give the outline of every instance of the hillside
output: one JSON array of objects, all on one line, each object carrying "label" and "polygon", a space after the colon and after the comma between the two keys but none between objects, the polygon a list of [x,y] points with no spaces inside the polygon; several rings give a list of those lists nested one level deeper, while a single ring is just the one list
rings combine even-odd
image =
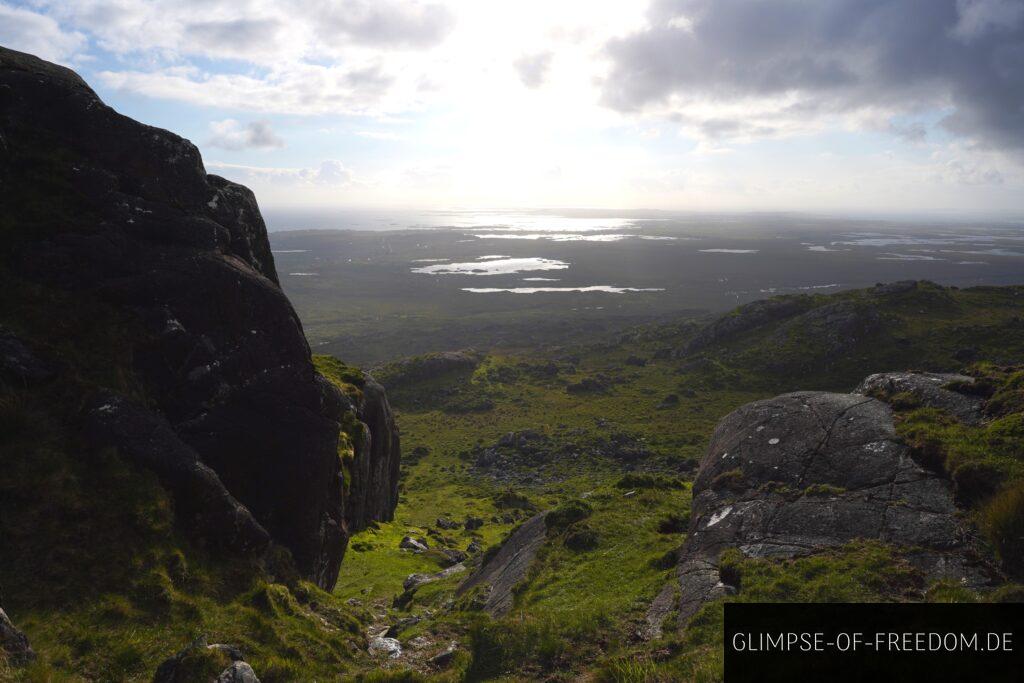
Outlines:
[{"label": "hillside", "polygon": [[[570,678],[583,673],[607,681],[717,680],[720,675],[721,601],[1015,600],[1021,594],[1011,581],[1022,565],[1018,549],[1001,545],[1000,525],[1020,523],[1019,482],[1023,441],[1020,395],[1024,290],[1018,287],[956,289],[915,281],[826,296],[782,297],[739,308],[723,317],[636,328],[605,341],[521,357],[463,352],[420,357],[382,366],[374,372],[389,387],[408,451],[396,521],[360,535],[340,573],[338,593],[374,604],[406,650],[391,666],[435,671],[417,644],[459,640],[465,645],[467,680]],[[691,491],[707,488],[712,473],[697,475],[721,419],[742,405],[792,391],[851,392],[872,372],[908,371],[967,372],[974,384],[960,395],[982,414],[965,423],[947,408],[931,407],[908,391],[883,391],[875,385],[861,389],[892,404],[891,422],[881,402],[864,418],[884,435],[880,437],[909,450],[926,465],[918,476],[934,483],[934,505],[966,515],[986,579],[969,585],[933,573],[894,536],[872,537],[853,529],[848,537],[825,528],[826,545],[791,556],[743,555],[727,543],[722,572],[739,590],[710,601],[689,620],[679,613],[678,551],[695,527],[712,517],[706,505],[691,516]],[[410,574],[437,573],[446,560],[399,549],[403,536],[415,534],[433,548],[487,547],[544,509],[566,521],[548,527],[527,572],[517,583],[509,616],[480,619],[491,599],[457,591],[468,574],[462,572],[405,592],[402,584]],[[801,505],[833,505],[845,492],[826,478],[848,476],[830,468],[802,491],[773,493]],[[472,531],[461,524],[470,517],[485,521]],[[762,495],[757,481],[750,483],[748,499]]]}]

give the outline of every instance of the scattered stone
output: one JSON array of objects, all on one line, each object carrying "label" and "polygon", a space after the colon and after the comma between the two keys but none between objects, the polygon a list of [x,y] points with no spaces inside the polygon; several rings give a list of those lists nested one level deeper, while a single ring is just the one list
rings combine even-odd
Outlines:
[{"label": "scattered stone", "polygon": [[455,574],[461,573],[467,568],[462,564],[457,564],[432,574],[421,574],[417,573],[411,574],[404,580],[403,587],[406,592],[411,591],[422,585],[447,578]]},{"label": "scattered stone", "polygon": [[451,530],[459,528],[459,524],[456,522],[448,519],[444,517],[439,517],[436,521],[436,526],[442,529],[447,530]]},{"label": "scattered stone", "polygon": [[396,659],[400,657],[402,653],[401,644],[397,639],[383,636],[376,636],[370,640],[368,651],[371,655],[391,659]]},{"label": "scattered stone", "polygon": [[415,650],[421,650],[431,646],[434,642],[425,636],[420,635],[413,638],[407,643],[408,647]]},{"label": "scattered stone", "polygon": [[252,668],[249,664],[243,661],[236,661],[219,675],[217,679],[217,683],[261,683]]},{"label": "scattered stone", "polygon": [[478,541],[474,539],[474,540],[470,542],[465,551],[470,554],[476,554],[482,551],[482,547]]},{"label": "scattered stone", "polygon": [[409,550],[415,553],[421,553],[426,551],[430,548],[425,541],[416,539],[410,536],[406,536],[401,540],[399,548]]},{"label": "scattered stone", "polygon": [[440,551],[447,559],[450,564],[457,564],[465,561],[468,557],[467,553],[453,548],[445,548]]},{"label": "scattered stone", "polygon": [[479,517],[472,517],[467,517],[467,518],[464,524],[464,528],[469,531],[475,530],[481,528],[484,524],[484,520]]},{"label": "scattered stone", "polygon": [[458,642],[452,642],[448,647],[433,657],[429,660],[431,665],[439,669],[443,669],[448,667],[451,664],[458,649]]}]

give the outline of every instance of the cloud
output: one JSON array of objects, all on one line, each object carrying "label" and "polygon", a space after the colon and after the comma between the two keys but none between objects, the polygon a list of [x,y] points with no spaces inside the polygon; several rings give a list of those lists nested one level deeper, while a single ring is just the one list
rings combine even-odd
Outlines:
[{"label": "cloud", "polygon": [[78,32],[65,32],[53,18],[23,9],[0,3],[0,45],[13,49],[29,53],[50,61],[67,63],[76,52],[85,45],[85,36]]},{"label": "cloud", "polygon": [[401,109],[407,102],[391,89],[393,78],[376,65],[356,67],[294,63],[283,65],[265,74],[211,73],[192,67],[167,67],[151,71],[102,71],[97,76],[106,86],[155,98],[178,100],[196,105],[259,112],[314,115],[319,114],[378,114],[386,110]]},{"label": "cloud", "polygon": [[[655,0],[648,13],[648,27],[607,44],[612,67],[602,86],[602,102],[620,112],[677,114],[708,135],[746,134],[759,128],[772,132],[808,129],[826,120],[895,117],[938,108],[950,111],[940,125],[983,146],[1024,151],[1024,12],[1020,0],[760,0]],[[738,122],[720,124],[720,110],[734,107],[740,114]],[[911,137],[919,137],[916,130],[903,130]]]},{"label": "cloud", "polygon": [[284,23],[277,19],[234,19],[222,21],[207,21],[185,24],[182,35],[191,45],[204,47],[212,51],[226,52],[237,55],[255,55],[274,48],[284,27]]},{"label": "cloud", "polygon": [[331,1],[315,3],[302,2],[301,11],[312,13],[319,37],[327,41],[335,40],[339,37],[347,38],[355,43],[377,47],[404,48],[426,48],[440,44],[455,25],[455,17],[447,8],[439,4],[414,2],[399,2],[395,0],[363,0],[340,3]]},{"label": "cloud", "polygon": [[212,135],[206,144],[210,146],[233,151],[248,149],[263,149],[284,147],[284,141],[274,133],[269,122],[265,121],[254,121],[244,125],[233,119],[210,122]]},{"label": "cloud", "polygon": [[355,182],[355,174],[339,160],[325,160],[315,167],[290,168],[286,167],[262,167],[213,161],[206,163],[207,168],[219,170],[241,182],[264,181],[273,181],[286,184],[311,186],[340,187],[351,185]]},{"label": "cloud", "polygon": [[554,55],[550,52],[542,52],[531,55],[525,55],[516,60],[513,65],[521,82],[528,88],[535,89],[540,87],[544,83]]}]

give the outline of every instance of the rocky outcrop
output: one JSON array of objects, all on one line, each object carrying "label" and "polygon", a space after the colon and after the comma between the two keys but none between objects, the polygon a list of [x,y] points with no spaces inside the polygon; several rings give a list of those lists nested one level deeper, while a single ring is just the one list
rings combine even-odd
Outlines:
[{"label": "rocky outcrop", "polygon": [[827,365],[842,357],[881,328],[881,316],[876,308],[868,304],[849,300],[840,300],[814,308],[785,322],[768,339],[768,348],[779,348],[791,340],[801,338],[814,340],[814,356]]},{"label": "rocky outcrop", "polygon": [[681,355],[685,356],[697,353],[711,346],[725,342],[743,333],[765,324],[793,316],[808,310],[814,304],[810,297],[804,295],[782,297],[755,301],[741,306],[731,312],[716,319],[701,329],[683,348]]},{"label": "rocky outcrop", "polygon": [[32,648],[26,635],[14,625],[4,610],[0,607],[0,655],[13,665],[18,666],[26,664],[35,659],[36,655]]},{"label": "rocky outcrop", "polygon": [[[909,395],[910,400],[926,407],[938,408],[947,412],[966,424],[976,424],[981,421],[984,400],[980,395],[970,393],[970,389],[975,386],[975,379],[969,376],[958,374],[934,373],[891,372],[873,374],[866,378],[854,392],[887,400],[902,394]],[[958,387],[969,391],[956,391],[947,387]]]},{"label": "rocky outcrop", "polygon": [[747,404],[724,418],[717,427],[693,485],[692,517],[679,568],[681,594],[680,615],[688,618],[705,601],[731,592],[727,577],[720,576],[716,561],[723,550],[737,547],[747,558],[788,557],[821,551],[858,539],[876,539],[906,549],[907,558],[932,578],[951,578],[974,588],[992,581],[996,573],[975,554],[971,532],[957,514],[950,482],[916,464],[907,447],[897,438],[890,407],[881,401],[858,394],[797,392]]},{"label": "rocky outcrop", "polygon": [[458,587],[456,594],[463,595],[479,587],[481,591],[477,598],[478,606],[484,611],[494,616],[504,616],[511,610],[514,597],[513,590],[525,577],[539,549],[545,541],[547,530],[546,519],[547,513],[543,512],[534,516],[515,530],[492,557],[485,562],[479,569]]},{"label": "rocky outcrop", "polygon": [[[338,446],[340,423],[354,407],[314,369],[299,319],[279,286],[265,227],[254,196],[248,189],[206,172],[196,146],[172,133],[140,124],[111,110],[73,71],[0,47],[0,205],[4,205],[5,268],[22,281],[119,312],[130,354],[115,361],[128,368],[151,416],[122,404],[115,419],[93,419],[94,437],[130,450],[136,460],[150,459],[166,477],[186,476],[203,483],[193,500],[214,504],[203,515],[226,523],[250,544],[261,529],[291,552],[301,573],[325,588],[333,587],[351,524],[357,528],[373,518],[387,518],[394,506],[398,450],[386,404],[373,389],[363,410],[370,436],[356,459],[362,468],[349,491],[354,505],[347,507]],[[12,371],[38,375],[41,368],[16,367],[20,350],[2,337],[3,357],[13,359]],[[169,446],[161,455],[145,444],[147,423],[156,442]],[[36,328],[35,334],[57,337],[61,330]]]},{"label": "rocky outcrop", "polygon": [[401,458],[399,436],[393,413],[382,386],[367,374],[361,390],[361,400],[356,407],[358,419],[365,425],[360,440],[356,445],[356,455],[350,469],[352,479],[345,505],[345,518],[350,532],[362,531],[371,521],[391,521],[398,502],[399,471]]},{"label": "rocky outcrop", "polygon": [[677,587],[670,581],[663,586],[650,605],[637,632],[638,637],[644,640],[654,640],[660,638],[662,634],[664,623],[675,609]]}]

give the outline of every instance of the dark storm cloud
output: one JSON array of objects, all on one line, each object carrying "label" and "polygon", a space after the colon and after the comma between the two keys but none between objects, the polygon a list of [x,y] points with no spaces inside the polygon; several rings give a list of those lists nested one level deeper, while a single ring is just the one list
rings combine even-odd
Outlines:
[{"label": "dark storm cloud", "polygon": [[[607,46],[614,67],[603,87],[603,102],[623,112],[633,111],[677,97],[698,96],[724,102],[750,97],[796,95],[797,103],[785,114],[810,119],[824,114],[874,107],[907,112],[947,106],[953,111],[941,122],[947,129],[993,147],[1024,149],[1024,0],[655,0],[649,15],[650,27]],[[746,121],[748,127],[771,121]]]}]

